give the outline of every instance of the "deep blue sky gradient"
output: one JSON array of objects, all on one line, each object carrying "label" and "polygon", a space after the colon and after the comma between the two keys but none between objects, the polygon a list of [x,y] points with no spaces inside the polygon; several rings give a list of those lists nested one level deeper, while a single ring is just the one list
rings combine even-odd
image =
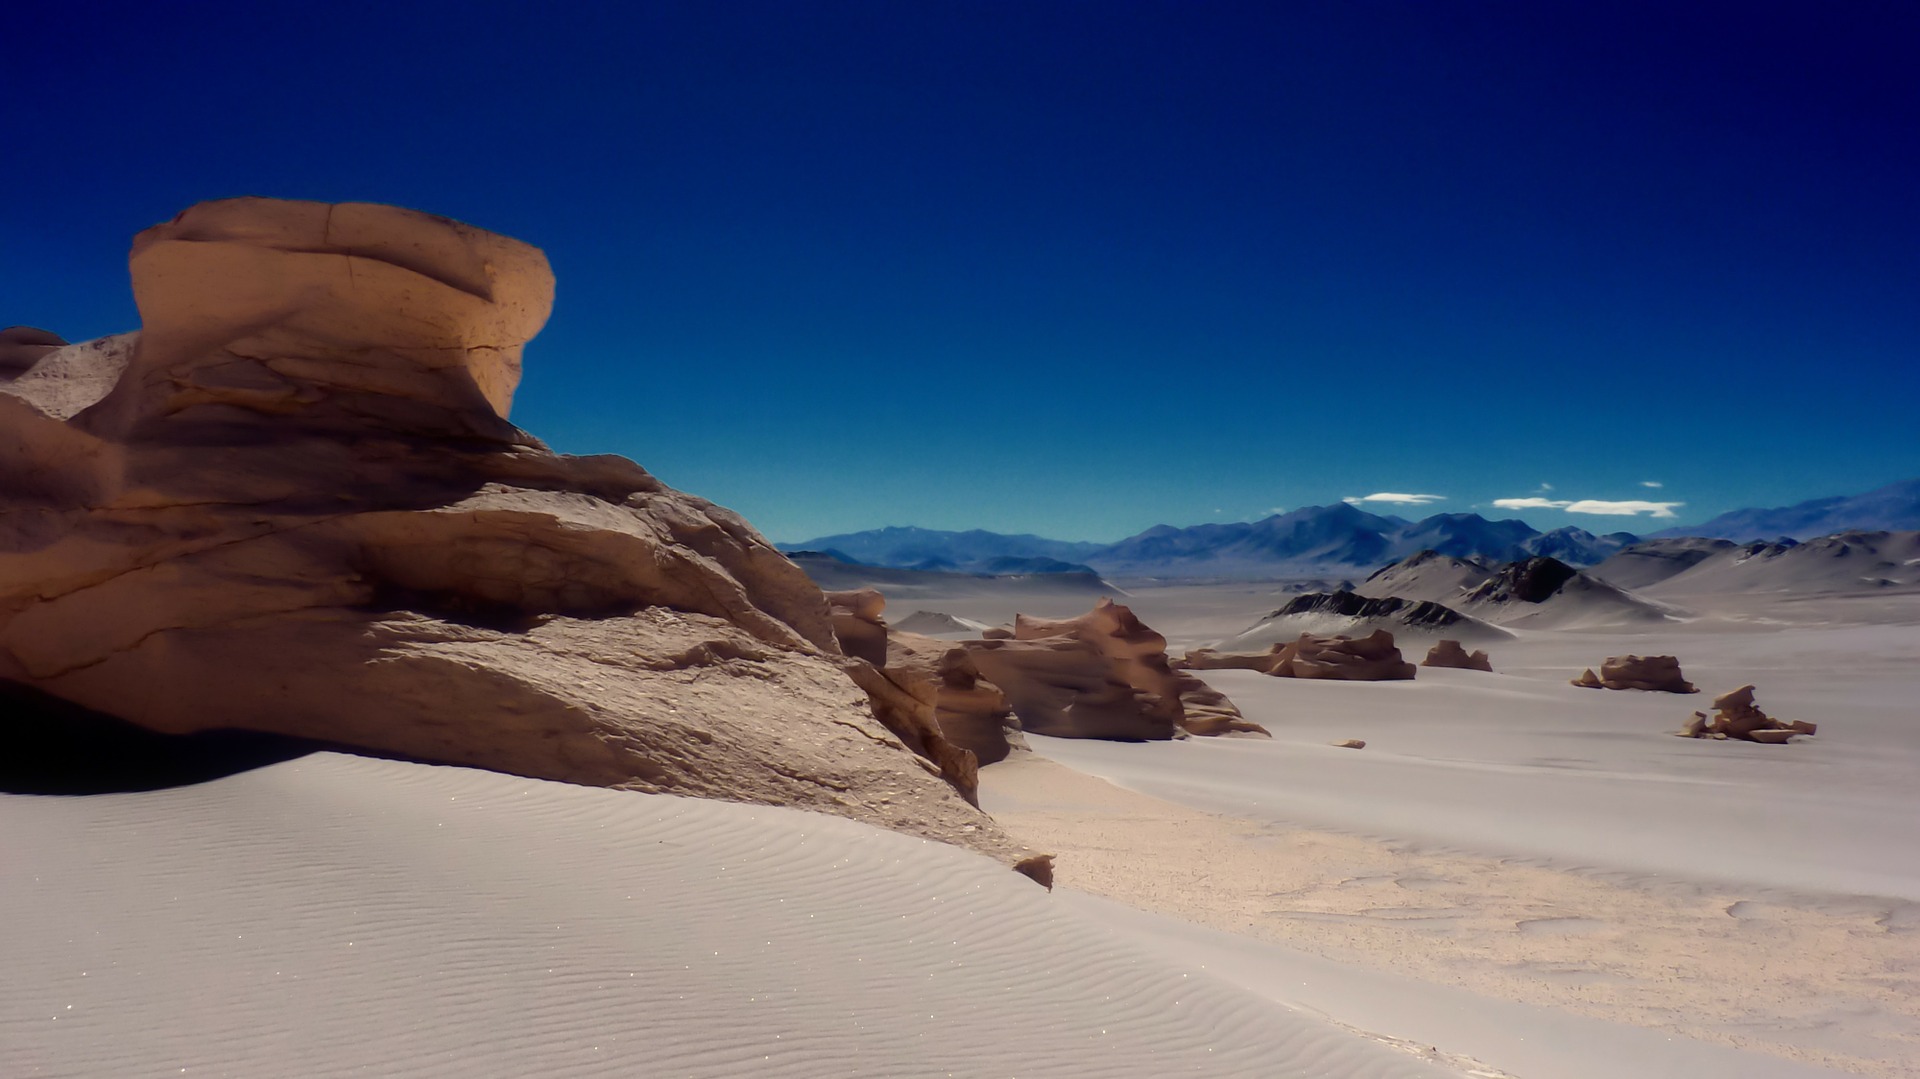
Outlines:
[{"label": "deep blue sky gradient", "polygon": [[[554,319],[531,347],[514,419],[564,451],[626,453],[675,485],[734,507],[779,540],[898,523],[1112,539],[1154,524],[1236,519],[1383,490],[1447,495],[1409,517],[1553,489],[1552,498],[1677,500],[1681,521],[1920,476],[1920,6],[1907,3],[900,3],[39,5],[0,18],[9,56],[0,67],[0,323],[39,324],[76,340],[135,326],[123,259],[132,233],[198,200],[238,194],[393,202],[458,217],[545,247],[560,279]],[[1655,528],[1676,523],[1539,511],[1520,514],[1540,527]]]}]

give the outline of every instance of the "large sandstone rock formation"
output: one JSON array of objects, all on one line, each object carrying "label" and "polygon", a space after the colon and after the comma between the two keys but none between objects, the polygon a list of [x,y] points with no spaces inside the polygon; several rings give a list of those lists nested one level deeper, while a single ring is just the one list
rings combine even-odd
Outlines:
[{"label": "large sandstone rock formation", "polygon": [[1689,694],[1698,692],[1697,687],[1685,680],[1678,659],[1673,656],[1647,656],[1628,655],[1606,658],[1597,676],[1591,668],[1570,683],[1576,687],[1667,692]]},{"label": "large sandstone rock formation", "polygon": [[1795,735],[1813,735],[1817,733],[1817,724],[1804,721],[1783,721],[1770,716],[1760,709],[1754,699],[1755,686],[1749,684],[1719,696],[1712,702],[1716,714],[1710,718],[1703,712],[1695,712],[1686,727],[1679,733],[1682,737],[1742,740],[1785,745]]},{"label": "large sandstone rock formation", "polygon": [[948,741],[973,753],[981,766],[1004,760],[1015,747],[1025,748],[1010,701],[1001,688],[984,678],[969,649],[956,643],[896,630],[890,633],[885,674],[897,683],[930,689],[937,725]]},{"label": "large sandstone rock formation", "polygon": [[538,249],[457,222],[387,206],[236,199],[199,205],[135,238],[130,265],[143,326],[139,333],[49,350],[15,332],[0,352],[29,362],[0,376],[0,675],[160,732],[260,729],[412,757],[579,783],[799,806],[970,846],[1013,862],[1022,852],[970,804],[973,761],[867,663],[843,656],[821,591],[736,514],[668,487],[623,458],[558,456],[507,420],[525,343],[546,320],[554,281]]},{"label": "large sandstone rock formation", "polygon": [[[1141,622],[1130,608],[1103,597],[1089,613],[1067,620],[1046,620],[1018,614],[1011,633],[1013,642],[1069,640],[1089,645],[1105,658],[1110,682],[1132,689],[1134,705],[1157,733],[1164,726],[1165,734],[1153,734],[1148,737],[1172,737],[1175,731],[1205,735],[1232,733],[1267,733],[1264,728],[1245,719],[1229,700],[1195,676],[1173,669],[1167,655],[1165,638]],[[1041,733],[1052,733],[1027,722],[1026,729]]]},{"label": "large sandstone rock formation", "polygon": [[1421,665],[1427,667],[1439,667],[1474,670],[1488,672],[1492,671],[1489,654],[1481,649],[1469,654],[1458,640],[1443,639],[1432,647]]}]

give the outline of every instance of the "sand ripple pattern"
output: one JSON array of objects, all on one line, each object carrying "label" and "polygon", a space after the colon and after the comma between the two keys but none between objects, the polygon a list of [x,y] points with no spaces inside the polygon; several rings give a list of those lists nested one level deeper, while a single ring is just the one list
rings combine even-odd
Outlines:
[{"label": "sand ripple pattern", "polygon": [[1120,936],[1058,910],[1046,893],[979,855],[834,818],[780,809],[565,786],[487,773],[321,754],[194,788],[85,798],[0,797],[0,924],[7,927],[6,977],[0,981],[0,1076],[267,1076],[1313,1076],[1395,1079],[1449,1074],[1410,1056],[1151,957]]}]

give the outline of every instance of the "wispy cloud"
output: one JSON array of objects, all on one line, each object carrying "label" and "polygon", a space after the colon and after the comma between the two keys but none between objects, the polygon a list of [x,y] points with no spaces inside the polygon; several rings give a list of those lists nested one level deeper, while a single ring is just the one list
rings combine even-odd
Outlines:
[{"label": "wispy cloud", "polygon": [[1364,504],[1384,504],[1422,506],[1445,500],[1446,496],[1431,494],[1421,494],[1386,492],[1377,492],[1363,497],[1348,497],[1342,500],[1349,504],[1359,505]]},{"label": "wispy cloud", "polygon": [[1659,481],[1642,481],[1640,486],[1656,489],[1661,488],[1665,485]]},{"label": "wispy cloud", "polygon": [[1681,502],[1662,502],[1631,500],[1610,501],[1606,500],[1578,500],[1565,507],[1568,513],[1619,516],[1632,516],[1644,513],[1655,518],[1675,518],[1674,509],[1685,504]]},{"label": "wispy cloud", "polygon": [[1643,514],[1656,518],[1675,518],[1674,509],[1683,506],[1684,502],[1660,502],[1636,500],[1557,500],[1534,496],[1497,499],[1491,504],[1499,508],[1513,510],[1538,509],[1560,509],[1569,513],[1614,516],[1635,516]]}]

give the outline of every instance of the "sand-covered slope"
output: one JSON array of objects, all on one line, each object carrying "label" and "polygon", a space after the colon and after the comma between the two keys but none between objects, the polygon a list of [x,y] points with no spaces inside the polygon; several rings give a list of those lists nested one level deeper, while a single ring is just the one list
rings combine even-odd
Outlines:
[{"label": "sand-covered slope", "polygon": [[1431,550],[1425,550],[1377,570],[1354,590],[1363,595],[1382,598],[1390,597],[1455,606],[1467,592],[1477,587],[1494,574],[1494,568],[1479,560],[1454,557]]},{"label": "sand-covered slope", "polygon": [[321,754],[191,788],[85,798],[0,796],[6,870],[0,922],[12,926],[0,994],[0,1074],[8,1076],[292,1076],[479,1077],[1164,1076],[1169,1075],[1421,1079],[1449,1074],[1405,1054],[1151,956],[1122,937],[1064,913],[1053,897],[975,854],[847,821],[781,809],[605,791],[473,771]]},{"label": "sand-covered slope", "polygon": [[1436,602],[1393,597],[1371,598],[1348,591],[1302,595],[1262,617],[1256,624],[1218,643],[1219,650],[1232,652],[1263,648],[1296,639],[1300,634],[1364,636],[1381,629],[1400,636],[1427,638],[1451,637],[1463,640],[1493,640],[1511,637],[1509,632]]},{"label": "sand-covered slope", "polygon": [[1689,568],[1648,587],[1650,594],[1682,596],[1760,593],[1807,594],[1876,592],[1883,590],[1920,590],[1920,532],[1849,532],[1796,544],[1760,543],[1722,547]]},{"label": "sand-covered slope", "polygon": [[1591,575],[1623,589],[1643,589],[1685,572],[1704,560],[1736,546],[1732,541],[1697,537],[1676,537],[1642,541],[1622,549],[1590,570]]}]

